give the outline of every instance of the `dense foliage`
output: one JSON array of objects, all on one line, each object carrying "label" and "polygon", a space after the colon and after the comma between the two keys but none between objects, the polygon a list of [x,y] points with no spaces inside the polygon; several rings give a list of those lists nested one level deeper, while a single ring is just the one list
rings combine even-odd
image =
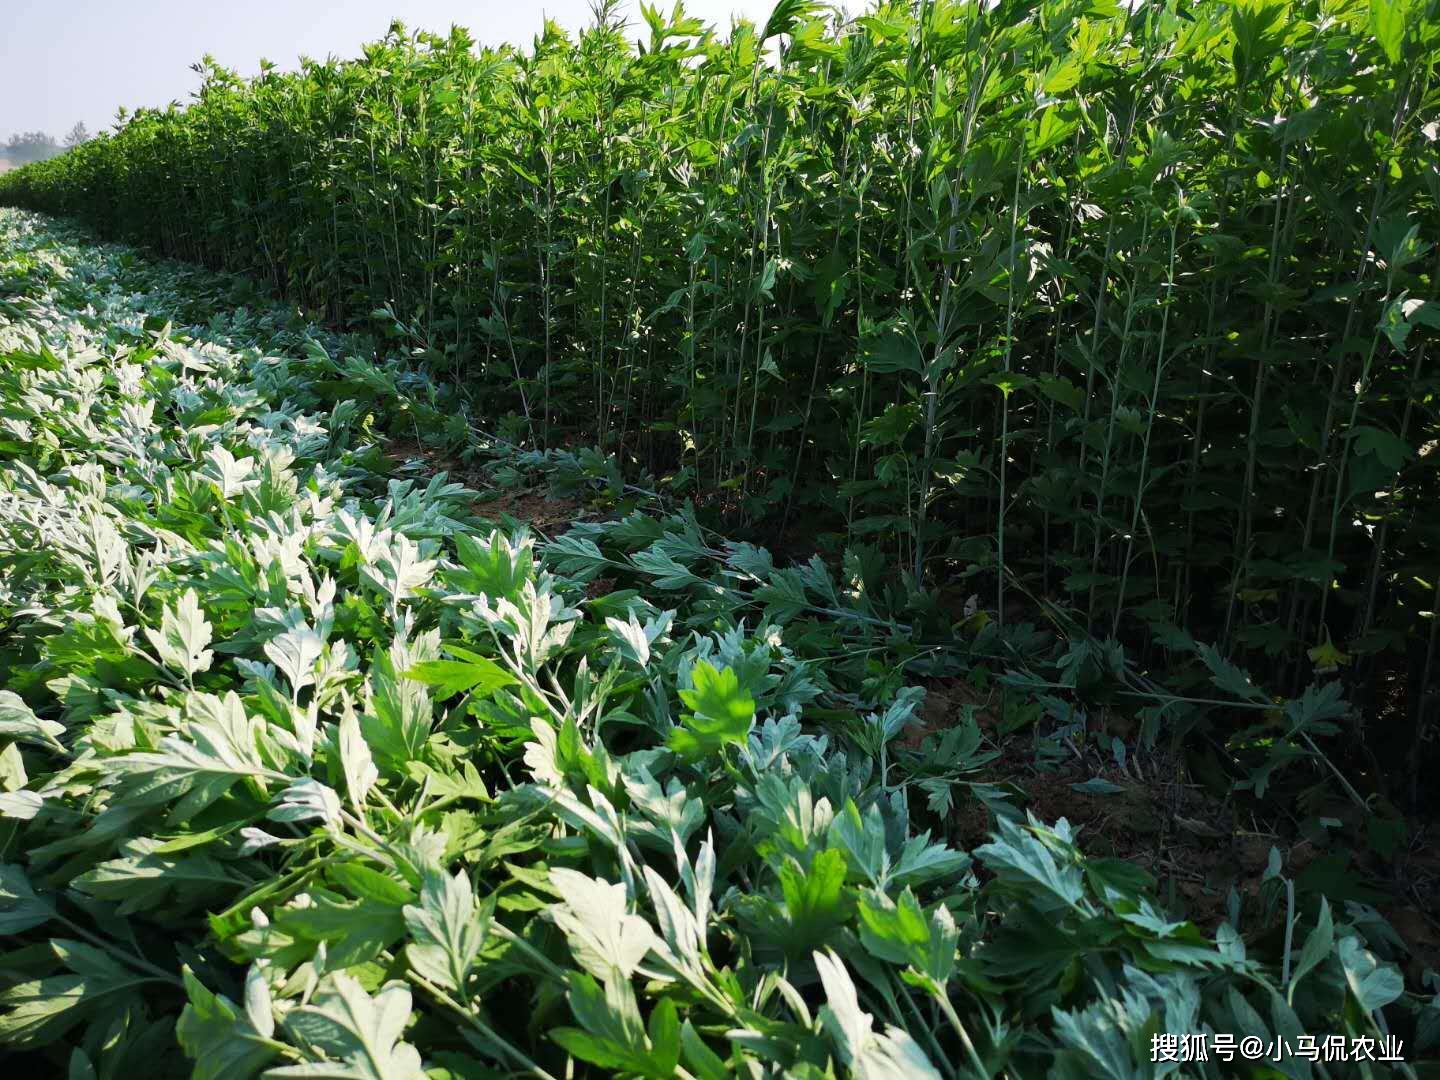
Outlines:
[{"label": "dense foliage", "polygon": [[[1440,0],[897,1],[845,18],[805,0],[781,0],[768,22],[719,35],[683,13],[647,9],[635,43],[607,5],[576,40],[550,25],[527,52],[393,28],[361,56],[243,80],[207,61],[192,105],[138,113],[104,136],[0,178],[0,203],[75,216],[96,232],[247,277],[154,263],[24,212],[0,211],[0,934],[0,1040],[40,1072],[373,1077],[539,1075],[1161,1076],[1149,1039],[1161,1031],[1403,1038],[1412,1061],[1440,1043],[1439,979],[1422,930],[1397,934],[1373,906],[1380,889],[1427,908],[1407,855],[1440,758],[1440,383],[1433,356],[1440,319]],[[1258,814],[1277,843],[1267,870],[1196,921],[1139,866],[1109,857],[988,769],[1021,744],[1032,778],[1104,799],[1141,756],[1216,797],[1215,821],[1165,825],[1230,839]],[[600,508],[554,538],[486,509],[497,490],[542,481]],[[996,694],[929,723],[926,690],[961,682]],[[401,444],[465,468],[465,484],[396,462]],[[804,553],[793,565],[737,535]]]},{"label": "dense foliage", "polygon": [[513,435],[537,446],[597,445],[743,517],[871,540],[919,581],[981,567],[1002,619],[1008,580],[1076,607],[1094,632],[1149,642],[1148,665],[1194,636],[1253,659],[1283,692],[1350,660],[1357,695],[1394,698],[1375,770],[1420,776],[1426,689],[1436,682],[1437,499],[1435,328],[1439,23],[1435,0],[1175,0],[1120,8],[1110,0],[887,3],[846,22],[803,0],[783,0],[763,28],[742,24],[724,39],[682,13],[649,12],[636,45],[608,11],[575,41],[550,25],[529,51],[477,48],[466,33],[408,35],[398,24],[358,60],[316,62],[246,81],[209,63],[193,105],[144,113],[78,152],[0,180],[0,201],[79,216],[103,232],[214,266],[262,272],[292,300],[346,321],[379,313],[493,417],[513,409]]},{"label": "dense foliage", "polygon": [[[1161,903],[1143,870],[1083,852],[1072,828],[1021,814],[1013,791],[975,781],[989,752],[972,714],[918,745],[899,741],[925,694],[893,677],[916,644],[857,577],[838,583],[820,560],[782,571],[763,549],[715,540],[688,514],[632,514],[581,523],[551,542],[487,524],[478,494],[444,478],[397,478],[374,433],[431,417],[425,375],[363,360],[286,308],[235,306],[249,286],[88,244],[39,219],[4,210],[0,215],[0,828],[0,1037],[25,1075],[130,1076],[411,1078],[614,1073],[661,1078],[763,1075],[1135,1077],[1178,1070],[1149,1062],[1155,1033],[1218,1031],[1297,1045],[1298,1036],[1400,1037],[1412,1062],[1440,1043],[1440,1002],[1404,989],[1398,941],[1373,909],[1305,893],[1275,850],[1264,890],[1285,931],[1243,915],[1238,896],[1213,938]],[[1332,683],[1282,707],[1298,741],[1345,713]],[[943,839],[951,800],[985,808],[992,839],[966,853]],[[1239,671],[1207,654],[1237,708],[1258,694]],[[586,459],[551,455],[555,470],[585,476]],[[1185,1066],[1186,1076],[1230,1075],[1219,1061]],[[1296,1079],[1314,1072],[1294,1056],[1274,1067]],[[495,475],[536,466],[522,454]]]}]

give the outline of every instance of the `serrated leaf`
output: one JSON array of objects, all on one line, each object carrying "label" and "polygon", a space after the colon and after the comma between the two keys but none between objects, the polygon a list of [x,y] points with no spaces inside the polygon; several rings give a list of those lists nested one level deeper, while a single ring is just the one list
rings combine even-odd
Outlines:
[{"label": "serrated leaf", "polygon": [[861,344],[861,361],[868,370],[877,374],[889,374],[903,372],[921,374],[924,360],[921,350],[912,333],[902,323],[893,323],[878,330],[864,339]]},{"label": "serrated leaf", "polygon": [[267,817],[275,821],[295,823],[318,820],[328,827],[338,826],[341,816],[341,804],[338,796],[332,788],[311,777],[305,777],[295,781],[282,790],[277,797],[277,805],[267,813]]},{"label": "serrated leaf", "polygon": [[358,721],[352,709],[347,707],[340,720],[336,737],[342,768],[346,781],[346,789],[352,804],[358,812],[363,810],[366,796],[371,788],[377,781],[379,775],[369,746],[364,738]]},{"label": "serrated leaf", "polygon": [[1197,643],[1196,651],[1211,673],[1212,682],[1218,687],[1241,699],[1257,703],[1268,703],[1268,699],[1262,690],[1255,686],[1246,672],[1219,655],[1213,646]]},{"label": "serrated leaf", "polygon": [[353,977],[340,972],[327,976],[309,1004],[295,1009],[286,1016],[284,1025],[317,1060],[311,1063],[270,1069],[266,1077],[325,1078],[332,1080],[420,1080],[423,1074],[419,1052],[400,1038],[412,1012],[412,995],[403,983],[389,982],[372,998]]},{"label": "serrated leaf", "polygon": [[73,886],[79,892],[118,904],[117,914],[126,915],[158,909],[173,896],[186,903],[198,898],[225,894],[246,883],[247,879],[224,863],[201,852],[173,855],[160,851],[165,845],[153,838],[143,837],[123,842],[116,857],[103,861],[74,879]]},{"label": "serrated leaf", "polygon": [[513,541],[500,530],[494,530],[486,540],[479,540],[460,532],[455,537],[456,548],[463,570],[451,573],[450,580],[461,591],[495,598],[517,599],[525,582],[533,577],[534,567],[533,542],[528,539]]},{"label": "serrated leaf", "polygon": [[306,625],[286,630],[264,644],[264,653],[286,677],[291,687],[292,695],[298,695],[299,691],[315,682],[315,668],[324,651],[324,639],[313,629]]},{"label": "serrated leaf", "polygon": [[21,1048],[46,1046],[86,1018],[83,1006],[91,1000],[91,985],[82,975],[67,974],[21,982],[0,992],[0,1042]]},{"label": "serrated leaf", "polygon": [[827,1004],[820,1009],[820,1022],[836,1049],[838,1057],[859,1079],[878,1080],[899,1076],[925,1080],[940,1080],[940,1074],[912,1038],[901,1029],[890,1027],[881,1033],[874,1032],[871,1015],[861,1010],[855,986],[843,964],[833,951],[813,953],[813,959],[826,993]]},{"label": "serrated leaf", "polygon": [[1055,853],[1030,829],[1003,818],[996,821],[1000,833],[989,843],[975,849],[975,854],[993,871],[1003,879],[1013,881],[1020,887],[1031,887],[1028,883],[1038,885],[1066,904],[1076,907],[1084,898],[1083,874],[1079,866],[1067,861],[1063,864],[1057,860]]},{"label": "serrated leaf", "polygon": [[941,903],[927,916],[912,890],[906,887],[896,902],[877,890],[865,890],[860,902],[860,937],[867,950],[880,959],[899,965],[908,965],[943,986],[953,974],[959,932],[948,909]]},{"label": "serrated leaf", "polygon": [[1357,455],[1374,455],[1387,471],[1392,474],[1402,468],[1405,462],[1415,457],[1415,450],[1404,440],[1383,429],[1366,425],[1358,425],[1351,433],[1352,446]]},{"label": "serrated leaf", "polygon": [[231,692],[223,700],[200,694],[191,699],[194,719],[183,726],[183,733],[163,737],[158,750],[127,753],[107,759],[105,768],[124,778],[124,799],[133,805],[150,805],[182,799],[170,816],[173,823],[183,822],[228,792],[236,783],[249,779],[261,784],[272,774],[258,752],[256,721],[246,712],[237,695]]},{"label": "serrated leaf", "polygon": [[971,864],[970,856],[940,843],[931,843],[929,831],[925,831],[906,840],[888,875],[887,883],[902,886],[917,886],[961,872]]},{"label": "serrated leaf", "polygon": [[793,859],[787,859],[777,871],[789,924],[786,940],[787,950],[806,950],[829,937],[832,932],[848,921],[854,903],[845,886],[846,860],[840,849],[830,848],[815,855],[808,870],[803,868]]},{"label": "serrated leaf", "polygon": [[209,991],[187,966],[182,971],[188,1000],[176,1025],[175,1034],[182,1048],[194,1061],[193,1077],[197,1080],[248,1080],[278,1055],[269,1040],[274,1031],[273,1017],[269,1013],[268,987],[262,996],[263,979],[257,967],[252,966],[246,980],[246,1008],[242,1010],[227,998]]},{"label": "serrated leaf", "polygon": [[174,607],[167,606],[163,609],[160,629],[145,627],[145,632],[163,663],[190,678],[210,669],[214,654],[207,648],[212,638],[213,629],[201,610],[195,589],[186,589]]},{"label": "serrated leaf", "polygon": [[622,882],[606,882],[566,868],[552,868],[549,872],[549,879],[565,901],[551,910],[554,921],[566,936],[576,959],[583,968],[602,980],[631,977],[655,941],[655,934],[646,919],[627,912],[627,890]]},{"label": "serrated leaf", "polygon": [[237,459],[227,447],[217,444],[207,453],[205,466],[201,474],[214,482],[223,498],[228,500],[243,492],[247,486],[254,483],[250,478],[255,469],[256,459],[252,457]]},{"label": "serrated leaf", "polygon": [[625,621],[615,617],[607,617],[606,625],[615,637],[620,653],[629,661],[642,668],[649,664],[650,656],[650,640],[641,624],[636,621],[633,613],[628,613]]},{"label": "serrated leaf", "polygon": [[58,746],[58,738],[66,729],[62,723],[40,719],[16,693],[4,689],[0,694],[0,738],[28,742],[52,748]]},{"label": "serrated leaf", "polygon": [[717,670],[706,661],[700,661],[692,672],[693,690],[680,690],[680,697],[691,712],[681,717],[683,726],[671,731],[669,746],[687,760],[696,760],[718,753],[727,745],[745,746],[754,722],[755,700],[741,688],[735,671],[729,667]]},{"label": "serrated leaf", "polygon": [[53,952],[72,973],[16,983],[0,992],[0,1042],[23,1048],[45,1047],[89,1017],[100,1007],[136,995],[149,979],[133,974],[98,948],[76,941],[55,938],[50,944]]},{"label": "serrated leaf", "polygon": [[413,940],[405,950],[411,966],[424,977],[442,987],[465,995],[466,982],[488,935],[489,920],[476,901],[469,876],[463,869],[452,875],[432,869],[424,874],[419,903],[403,907],[404,918]]},{"label": "serrated leaf", "polygon": [[504,687],[518,684],[517,678],[489,658],[472,653],[462,660],[430,660],[419,663],[404,673],[406,677],[435,688],[437,700],[443,700],[461,693],[472,692],[484,696]]}]

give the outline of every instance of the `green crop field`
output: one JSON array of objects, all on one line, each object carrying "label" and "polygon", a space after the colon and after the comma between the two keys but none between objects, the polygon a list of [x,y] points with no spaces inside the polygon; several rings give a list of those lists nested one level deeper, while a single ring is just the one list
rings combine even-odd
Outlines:
[{"label": "green crop field", "polygon": [[111,132],[0,177],[0,1043],[22,1076],[451,1077],[1424,1077],[1440,1067],[1440,336],[1440,0],[882,2],[853,17],[804,0],[781,0],[766,23],[718,31],[674,8],[625,27],[606,3],[578,36],[551,25],[525,50],[393,28],[360,55],[244,79],[206,59],[193,103],[131,114]]}]

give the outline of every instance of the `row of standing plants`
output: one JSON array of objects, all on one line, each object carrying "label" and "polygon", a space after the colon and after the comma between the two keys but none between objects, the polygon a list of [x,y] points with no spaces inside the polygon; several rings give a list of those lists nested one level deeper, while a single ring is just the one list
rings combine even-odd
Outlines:
[{"label": "row of standing plants", "polygon": [[215,267],[259,273],[291,301],[340,323],[379,326],[469,395],[481,423],[540,450],[594,444],[735,524],[880,550],[914,587],[959,584],[1002,622],[1040,600],[1077,611],[1093,635],[1126,639],[1144,667],[1165,666],[1201,638],[1290,691],[1338,670],[1384,726],[1356,739],[1366,771],[1404,776],[1413,800],[1435,711],[1440,550],[1435,341],[1440,177],[1440,7],[1432,0],[1170,0],[1127,8],[1106,0],[883,3],[854,18],[802,0],[781,0],[767,22],[719,32],[675,8],[626,27],[611,3],[575,38],[549,23],[528,49],[479,47],[468,32],[412,33],[398,23],[359,56],[242,78],[206,59],[193,103],[123,116],[114,133],[0,179],[0,202],[78,217],[102,233]]},{"label": "row of standing plants", "polygon": [[[594,454],[474,447],[478,491],[383,446],[382,434],[443,428],[429,378],[392,356],[378,363],[234,277],[148,259],[42,216],[0,209],[0,1043],[9,1075],[87,1080],[491,1080],[495,1078],[1062,1080],[1268,1076],[1408,1080],[1433,1075],[1440,1041],[1440,977],[1423,941],[1383,915],[1324,833],[1341,825],[1311,793],[1295,800],[1322,816],[1303,845],[1274,836],[1264,870],[1196,907],[1105,841],[1125,832],[1110,813],[1089,828],[1003,779],[995,760],[1027,738],[969,705],[938,731],[926,687],[906,682],[921,645],[866,589],[815,560],[796,568],[646,500],[626,513],[576,513],[564,535],[538,536],[502,509],[541,472],[557,488],[606,482]],[[1253,788],[1277,801],[1317,765],[1348,709],[1334,681],[1278,705],[1209,649],[1213,700],[1187,717],[1200,731],[1212,712],[1283,710],[1288,735],[1248,755]],[[1037,759],[1087,740],[1071,704],[1022,690],[1011,702],[1062,714],[1028,720]],[[1107,663],[1078,641],[1056,664],[1034,655],[1030,672],[1083,695],[1083,670]],[[1114,769],[1074,788],[1120,811],[1133,782],[1120,752]],[[934,657],[951,673],[979,657]]]}]

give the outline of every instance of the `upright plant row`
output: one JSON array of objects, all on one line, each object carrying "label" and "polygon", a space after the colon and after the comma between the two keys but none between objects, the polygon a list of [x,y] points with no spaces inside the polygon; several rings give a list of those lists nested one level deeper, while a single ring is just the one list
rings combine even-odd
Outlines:
[{"label": "upright plant row", "polygon": [[[1294,1080],[1315,1076],[1300,1038],[1332,1035],[1381,1057],[1367,1075],[1407,1076],[1440,1045],[1440,999],[1433,984],[1405,989],[1394,932],[1365,904],[1331,905],[1298,882],[1276,849],[1259,904],[1234,903],[1213,937],[1160,903],[1150,876],[1124,861],[1087,855],[1072,827],[1021,814],[1013,791],[977,778],[990,753],[972,715],[914,747],[899,740],[925,695],[894,678],[909,635],[819,562],[779,571],[764,548],[714,542],[687,513],[583,522],[554,542],[488,525],[461,484],[398,478],[373,435],[424,413],[413,373],[369,362],[284,308],[236,309],[234,288],[200,270],[154,265],[29,215],[0,211],[0,1051],[20,1076],[451,1080],[503,1076],[1013,1078],[1176,1075],[1179,1062],[1152,1063],[1157,1034],[1230,1035]],[[965,852],[937,835],[952,801],[983,810],[991,840]],[[1315,733],[1345,711],[1331,685],[1284,706],[1288,723]],[[1258,692],[1217,662],[1218,685],[1241,702]],[[1232,1075],[1219,1059],[1185,1064],[1186,1077]]]},{"label": "upright plant row", "polygon": [[885,3],[849,20],[802,0],[783,0],[763,28],[741,23],[723,37],[677,9],[624,29],[609,7],[576,39],[549,24],[528,50],[479,48],[468,33],[411,34],[398,24],[360,56],[242,79],[208,61],[193,104],[132,115],[112,134],[0,180],[0,200],[68,215],[175,256],[264,275],[291,300],[341,321],[377,320],[472,396],[477,412],[531,446],[598,445],[720,511],[781,530],[797,523],[883,548],[917,584],[980,568],[986,607],[1004,619],[1019,586],[1080,610],[1093,633],[1149,642],[1148,663],[1200,636],[1299,687],[1317,670],[1351,666],[1360,695],[1396,688],[1409,719],[1399,743],[1419,746],[1436,677],[1440,542],[1435,368],[1440,21],[1435,0],[1170,0],[1120,7],[1109,0]]}]

